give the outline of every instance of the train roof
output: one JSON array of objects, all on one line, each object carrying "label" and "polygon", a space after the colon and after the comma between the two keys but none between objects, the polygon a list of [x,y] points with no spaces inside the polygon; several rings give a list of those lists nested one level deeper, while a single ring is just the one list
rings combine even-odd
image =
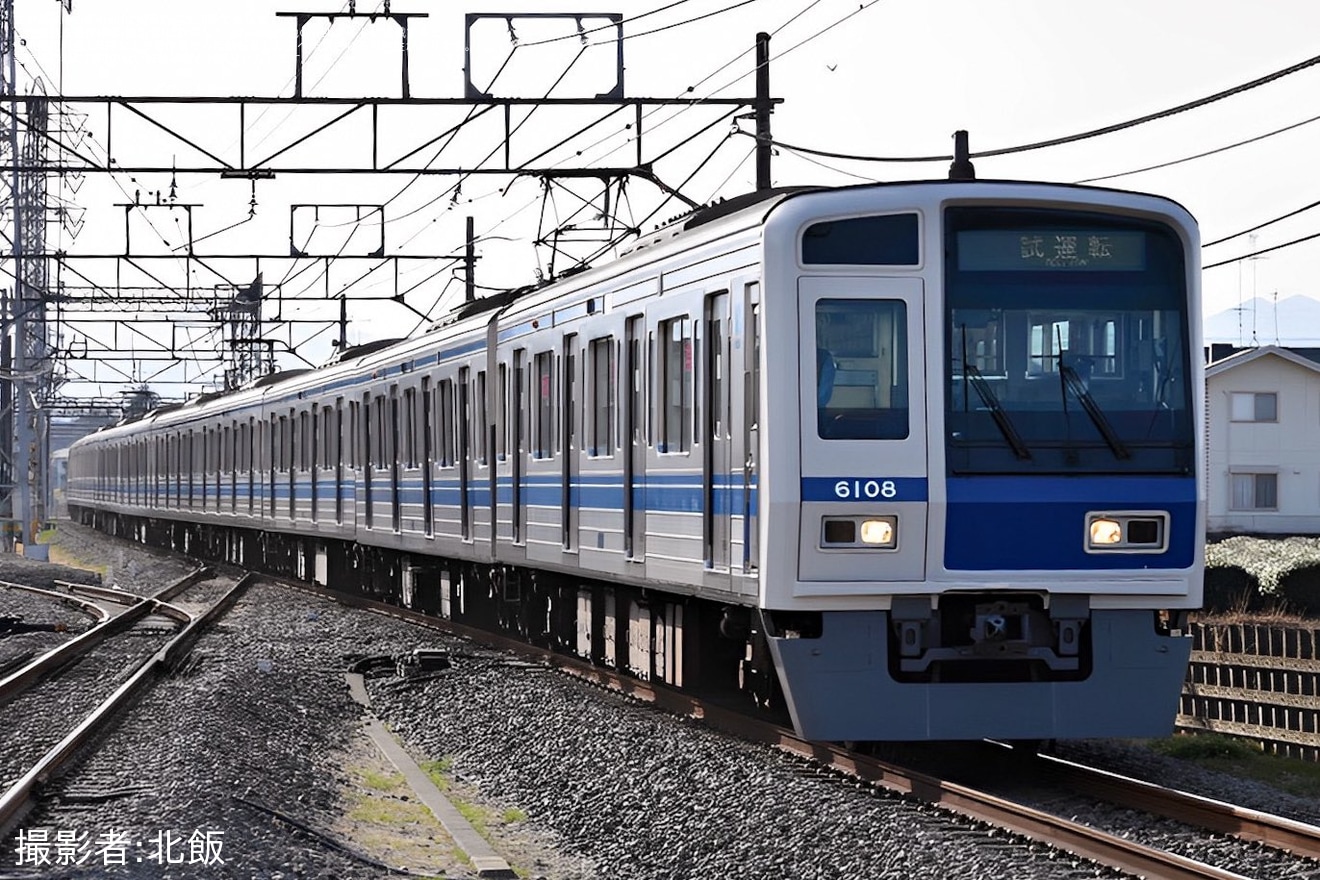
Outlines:
[{"label": "train roof", "polygon": [[376,363],[383,364],[434,348],[438,332],[446,338],[458,338],[467,333],[483,331],[492,319],[537,311],[580,290],[632,272],[684,248],[692,248],[762,226],[772,211],[787,201],[816,194],[931,186],[1041,187],[1157,199],[1190,215],[1182,205],[1165,197],[1135,191],[1078,184],[992,179],[964,180],[929,179],[857,184],[839,187],[799,186],[752,192],[693,209],[642,235],[614,260],[597,267],[578,267],[550,282],[502,291],[460,305],[422,334],[413,337],[382,339],[344,349],[322,367],[287,370],[259,378],[234,391],[205,393],[185,403],[168,405],[96,432],[93,437],[137,421],[185,420],[204,405],[223,399],[228,410],[262,402],[268,396],[320,385]]}]

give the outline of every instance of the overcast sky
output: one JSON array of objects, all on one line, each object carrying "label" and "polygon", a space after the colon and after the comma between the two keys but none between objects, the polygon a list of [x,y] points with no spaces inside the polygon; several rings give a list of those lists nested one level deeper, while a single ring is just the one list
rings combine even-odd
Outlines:
[{"label": "overcast sky", "polygon": [[[619,12],[625,16],[626,93],[630,96],[747,96],[753,93],[751,46],[757,31],[772,31],[772,92],[785,101],[774,113],[773,136],[784,143],[844,154],[915,157],[948,153],[954,129],[969,129],[974,152],[1072,135],[1165,110],[1254,80],[1320,54],[1320,5],[1312,0],[1111,0],[1101,3],[1018,0],[689,0],[658,12],[667,0],[570,5],[511,0],[443,4],[399,1],[393,12],[427,12],[410,29],[412,94],[458,98],[463,82],[463,13],[558,10]],[[978,177],[1082,181],[1167,195],[1192,210],[1207,242],[1279,217],[1319,199],[1313,157],[1320,154],[1319,65],[1178,116],[1064,146],[976,160]],[[275,11],[339,11],[344,1],[75,0],[70,15],[54,0],[17,0],[22,82],[41,74],[48,92],[72,95],[291,95],[295,24]],[[214,253],[277,250],[289,239],[291,201],[392,201],[385,237],[390,250],[443,254],[461,251],[464,215],[476,214],[479,233],[500,237],[483,243],[479,282],[492,287],[526,284],[545,257],[531,246],[541,205],[535,182],[472,178],[455,198],[449,179],[395,177],[319,182],[282,180],[257,186],[258,217],[204,243]],[[519,24],[517,52],[503,23],[494,20],[473,31],[473,79],[502,95],[541,97],[566,69],[551,95],[588,95],[612,78],[613,49],[605,31],[588,35],[585,53],[566,22]],[[644,123],[648,157],[693,138],[656,167],[662,179],[675,187],[705,161],[683,191],[699,202],[753,188],[752,139],[737,136],[707,108],[681,113],[658,111]],[[315,20],[304,31],[306,93],[330,96],[399,95],[397,27],[341,21],[329,28]],[[1254,296],[1320,295],[1313,266],[1320,257],[1319,239],[1204,271],[1206,313],[1220,312]],[[948,163],[889,164],[803,156],[783,148],[773,160],[776,185],[944,177]],[[122,174],[117,186],[90,180],[71,199],[86,210],[86,228],[66,247],[99,250],[123,238],[123,203],[131,192],[169,191],[170,179],[129,180]],[[205,206],[194,211],[195,237],[246,219],[252,194],[248,183],[207,176],[177,180],[178,199]],[[1320,232],[1320,208],[1204,251],[1207,265]],[[275,149],[322,118],[275,109],[249,124],[248,146]],[[631,131],[615,120],[575,145],[589,161],[624,164],[632,160]],[[413,329],[416,314],[377,309],[354,320],[354,342]],[[499,142],[498,130],[474,126],[437,163],[474,165]],[[216,153],[236,150],[233,121],[216,115],[196,129]],[[529,119],[522,133],[550,145],[575,122],[546,115]],[[636,182],[627,205],[639,221],[659,202],[655,188]],[[443,277],[422,284],[409,302],[428,312],[443,289]],[[307,231],[332,251],[345,245],[329,223]],[[307,161],[334,162],[337,142],[307,150]],[[1254,138],[1260,140],[1190,161],[1177,161]],[[85,127],[103,144],[103,121],[89,118]],[[379,0],[358,0],[358,12],[379,8]],[[170,228],[142,231],[168,241]],[[1169,167],[1133,174],[1124,173],[1171,161]],[[682,210],[670,202],[657,221]],[[452,125],[465,110],[440,117]]]}]

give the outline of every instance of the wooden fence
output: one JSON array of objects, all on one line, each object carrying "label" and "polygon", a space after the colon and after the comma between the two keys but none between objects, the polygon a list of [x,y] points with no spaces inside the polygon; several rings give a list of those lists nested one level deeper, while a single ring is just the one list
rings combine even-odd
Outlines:
[{"label": "wooden fence", "polygon": [[1259,741],[1268,751],[1320,761],[1320,629],[1266,624],[1193,623],[1191,627],[1193,650],[1176,722],[1180,729],[1230,734]]}]

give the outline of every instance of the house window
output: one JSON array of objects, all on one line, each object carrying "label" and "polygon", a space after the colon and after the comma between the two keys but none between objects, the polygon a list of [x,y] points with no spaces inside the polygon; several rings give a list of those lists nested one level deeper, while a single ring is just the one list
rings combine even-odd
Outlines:
[{"label": "house window", "polygon": [[1273,392],[1263,393],[1231,393],[1231,420],[1237,422],[1277,422],[1277,394]]},{"label": "house window", "polygon": [[1230,475],[1231,485],[1230,507],[1234,510],[1278,510],[1278,500],[1277,473],[1234,473]]}]

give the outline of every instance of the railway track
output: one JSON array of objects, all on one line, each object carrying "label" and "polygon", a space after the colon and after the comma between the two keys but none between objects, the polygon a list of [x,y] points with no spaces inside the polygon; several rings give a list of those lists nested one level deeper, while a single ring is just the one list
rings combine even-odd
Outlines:
[{"label": "railway track", "polygon": [[[492,633],[382,603],[293,582],[281,583],[347,604],[461,635],[488,646],[532,657],[582,679],[683,716],[692,717],[739,738],[783,750],[813,764],[916,799],[1136,876],[1177,880],[1236,880],[1255,875],[1241,874],[1098,828],[945,777],[880,759],[841,745],[802,740],[788,729],[719,704],[584,663],[578,659]],[[1193,826],[1208,835],[1229,835],[1242,841],[1260,844],[1301,859],[1320,859],[1320,828],[1109,773],[1047,756],[1033,756],[1040,773],[1055,780],[1058,786],[1119,806]],[[1320,877],[1320,863],[1311,869]]]},{"label": "railway track", "polygon": [[[142,692],[156,674],[179,665],[200,633],[228,610],[255,578],[253,574],[239,578],[213,577],[208,569],[200,569],[152,594],[145,596],[74,584],[78,592],[125,606],[84,633],[28,663],[0,680],[0,727],[8,732],[0,752],[0,778],[9,784],[0,796],[0,838],[9,833],[25,813],[40,786],[60,774],[83,747],[97,739],[112,723],[116,713]],[[187,594],[186,601],[174,602]]]},{"label": "railway track", "polygon": [[0,606],[4,610],[0,615],[0,681],[24,665],[33,657],[78,634],[85,628],[103,623],[110,615],[106,609],[94,602],[51,589],[7,581],[0,581]]}]

